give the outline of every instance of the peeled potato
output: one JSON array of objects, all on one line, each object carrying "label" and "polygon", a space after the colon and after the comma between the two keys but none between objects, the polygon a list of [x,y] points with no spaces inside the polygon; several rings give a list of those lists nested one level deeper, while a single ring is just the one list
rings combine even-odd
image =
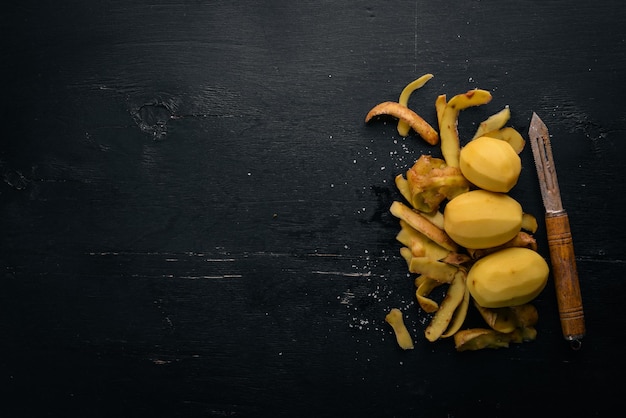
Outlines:
[{"label": "peeled potato", "polygon": [[444,210],[444,230],[451,239],[461,246],[472,249],[482,249],[499,246],[514,238],[521,230],[523,212],[520,204],[514,199],[506,194],[480,190],[475,190],[462,194],[449,201]]},{"label": "peeled potato", "polygon": [[521,159],[512,147],[506,142],[499,139],[482,136],[471,141],[460,150],[460,162],[459,166],[462,173],[466,179],[478,187],[487,190],[495,192],[508,192],[516,185],[521,172]]},{"label": "peeled potato", "polygon": [[535,251],[525,248],[514,247],[504,249],[481,258],[469,270],[467,278],[467,285],[471,295],[478,305],[487,308],[497,308],[521,305],[526,303],[537,297],[546,285],[549,273],[548,263]]}]

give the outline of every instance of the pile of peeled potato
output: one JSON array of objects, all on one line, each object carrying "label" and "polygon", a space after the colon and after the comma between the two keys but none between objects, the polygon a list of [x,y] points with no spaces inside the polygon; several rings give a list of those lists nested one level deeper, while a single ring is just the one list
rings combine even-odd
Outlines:
[{"label": "pile of peeled potato", "polygon": [[[477,89],[456,95],[447,100],[446,95],[439,95],[435,101],[438,131],[407,106],[409,96],[433,77],[427,74],[404,87],[398,102],[383,102],[371,109],[365,118],[366,123],[380,115],[397,118],[399,135],[407,136],[412,129],[431,145],[440,144],[443,159],[424,154],[403,174],[396,175],[395,183],[405,202],[394,201],[390,208],[391,214],[399,219],[400,229],[396,237],[401,246],[400,251],[415,282],[417,301],[421,309],[433,317],[424,332],[427,340],[432,342],[453,336],[456,350],[461,351],[503,347],[535,339],[538,314],[532,302],[545,287],[549,273],[548,263],[538,253],[534,234],[537,228],[535,216],[524,212],[522,205],[507,193],[517,184],[521,169],[520,153],[526,142],[515,128],[505,126],[510,118],[510,111],[508,106],[482,122],[473,137],[461,145],[457,127],[460,110],[489,103],[492,97],[488,91]],[[401,312],[395,308],[384,318],[393,328],[398,344],[404,349],[414,348],[413,339],[404,324]],[[475,307],[484,320],[484,328],[463,328],[470,306]],[[430,296],[432,291],[441,286],[446,286],[440,303]]]}]

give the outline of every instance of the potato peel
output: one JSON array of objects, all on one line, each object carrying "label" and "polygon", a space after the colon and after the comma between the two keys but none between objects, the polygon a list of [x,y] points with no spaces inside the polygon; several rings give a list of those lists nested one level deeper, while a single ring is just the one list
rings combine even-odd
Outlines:
[{"label": "potato peel", "polygon": [[460,141],[457,127],[460,111],[474,106],[483,105],[490,102],[492,98],[491,93],[485,90],[475,89],[462,94],[456,95],[450,99],[446,105],[441,118],[440,130],[441,148],[444,159],[449,166],[455,167],[459,167]]},{"label": "potato peel", "polygon": [[413,340],[403,320],[403,316],[401,311],[397,308],[392,308],[385,318],[385,321],[391,326],[396,337],[396,340],[399,346],[404,350],[408,350],[414,348]]},{"label": "potato peel", "polygon": [[494,114],[479,124],[479,126],[472,140],[478,138],[482,136],[488,136],[487,133],[501,129],[509,120],[511,115],[509,106],[507,105],[504,109]]},{"label": "potato peel", "polygon": [[[408,106],[408,101],[412,93],[416,90],[424,86],[424,84],[433,78],[433,74],[425,74],[407,85],[402,91],[399,97],[398,103],[404,106]],[[406,120],[400,119],[398,122],[397,129],[399,134],[404,137],[408,136],[411,127]]]},{"label": "potato peel", "polygon": [[466,292],[466,275],[462,270],[458,270],[452,282],[448,288],[446,295],[425,331],[425,336],[428,341],[433,342],[440,338],[449,326],[453,317],[454,313],[463,300]]},{"label": "potato peel", "polygon": [[368,123],[373,117],[383,115],[389,115],[401,120],[403,120],[414,130],[428,143],[431,145],[435,145],[439,143],[439,134],[433,127],[420,116],[406,106],[405,106],[397,102],[386,101],[375,106],[366,114],[365,122]]},{"label": "potato peel", "polygon": [[409,225],[425,235],[432,240],[443,247],[451,251],[457,251],[459,248],[457,244],[441,229],[436,226],[423,216],[409,207],[398,201],[394,201],[390,207],[390,211],[392,215],[407,222]]}]

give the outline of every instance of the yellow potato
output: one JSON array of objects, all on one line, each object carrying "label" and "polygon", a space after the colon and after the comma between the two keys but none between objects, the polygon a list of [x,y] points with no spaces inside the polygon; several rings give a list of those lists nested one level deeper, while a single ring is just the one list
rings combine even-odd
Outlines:
[{"label": "yellow potato", "polygon": [[519,156],[515,151],[508,143],[501,140],[485,136],[482,136],[471,141],[460,150],[459,164],[460,170],[467,180],[476,186],[485,190],[507,193],[516,185],[521,172],[521,160]]},{"label": "yellow potato", "polygon": [[444,229],[448,236],[458,244],[467,248],[482,249],[501,245],[514,238],[521,229],[522,217],[522,207],[516,200],[505,194],[492,192],[478,189],[460,195],[449,202],[444,209]]},{"label": "yellow potato", "polygon": [[495,252],[484,257],[475,262],[468,272],[467,285],[472,296],[479,305],[489,308],[496,308],[526,304],[535,298],[544,288],[547,282],[549,271],[548,265],[544,258],[535,251],[525,248],[512,247]]},{"label": "yellow potato", "polygon": [[460,142],[457,126],[460,111],[473,106],[483,105],[491,101],[492,97],[491,93],[485,90],[475,89],[462,94],[456,95],[449,100],[446,105],[441,118],[440,130],[441,150],[447,164],[452,167],[459,167]]}]

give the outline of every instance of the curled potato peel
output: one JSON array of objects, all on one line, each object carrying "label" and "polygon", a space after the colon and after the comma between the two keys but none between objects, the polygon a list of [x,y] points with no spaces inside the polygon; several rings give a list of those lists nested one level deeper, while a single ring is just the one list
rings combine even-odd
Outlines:
[{"label": "curled potato peel", "polygon": [[466,285],[462,301],[457,307],[453,314],[448,327],[445,332],[441,336],[441,338],[446,338],[450,337],[454,335],[459,331],[463,324],[467,315],[471,297],[468,289]]},{"label": "curled potato peel", "polygon": [[452,282],[449,287],[445,296],[442,302],[425,331],[426,339],[432,342],[435,341],[441,337],[448,327],[457,308],[463,301],[466,290],[466,275],[462,270],[458,270]]},{"label": "curled potato peel", "polygon": [[491,116],[479,124],[478,128],[472,139],[473,140],[478,138],[482,136],[488,136],[487,133],[501,129],[509,120],[511,115],[509,106],[507,105],[502,110]]},{"label": "curled potato peel", "polygon": [[492,98],[491,93],[485,90],[475,89],[462,94],[456,95],[449,100],[446,105],[441,118],[440,130],[441,150],[445,160],[448,165],[454,167],[459,167],[460,141],[457,127],[460,111],[475,106],[483,105],[490,102]]},{"label": "curled potato peel", "polygon": [[367,124],[374,116],[389,115],[401,120],[404,120],[412,128],[427,142],[432,145],[439,143],[439,135],[435,129],[419,115],[407,107],[395,102],[388,101],[386,102],[382,102],[371,109],[366,116],[365,121]]},{"label": "curled potato peel", "polygon": [[[429,80],[433,78],[433,74],[425,74],[407,85],[402,91],[399,98],[398,103],[404,106],[408,107],[408,101],[412,93],[416,90],[424,86]],[[403,119],[399,119],[398,123],[397,128],[399,134],[404,137],[408,136],[411,126],[407,121]]]}]

